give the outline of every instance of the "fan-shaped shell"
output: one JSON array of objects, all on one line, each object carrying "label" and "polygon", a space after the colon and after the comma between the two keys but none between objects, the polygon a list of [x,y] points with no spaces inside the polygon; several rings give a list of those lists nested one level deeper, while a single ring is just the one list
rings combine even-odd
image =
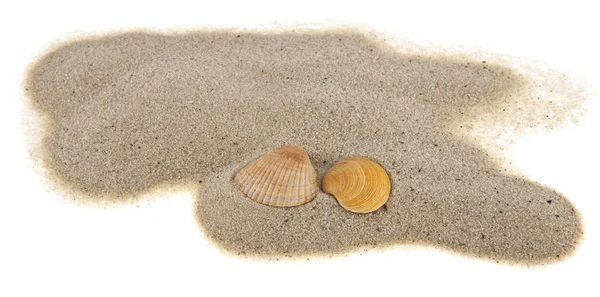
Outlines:
[{"label": "fan-shaped shell", "polygon": [[247,165],[238,172],[234,178],[234,183],[237,188],[248,197],[257,202],[272,206],[287,207],[300,205],[311,201],[316,195],[318,189],[316,172],[310,161],[308,154],[301,147],[295,146],[282,146],[260,157]]},{"label": "fan-shaped shell", "polygon": [[391,189],[391,183],[386,171],[377,163],[367,158],[361,157],[350,157],[340,161],[331,167],[323,178],[322,185],[323,191],[332,195],[336,198],[341,206],[350,211],[358,213],[368,213],[376,210],[387,202]]}]

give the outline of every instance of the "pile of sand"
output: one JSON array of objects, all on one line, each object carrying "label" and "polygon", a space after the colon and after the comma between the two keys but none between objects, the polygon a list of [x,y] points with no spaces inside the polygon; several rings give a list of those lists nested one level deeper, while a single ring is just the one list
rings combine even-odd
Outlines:
[{"label": "pile of sand", "polygon": [[[470,142],[457,123],[493,114],[508,123],[524,122],[508,110],[514,102],[522,105],[531,90],[527,78],[498,63],[443,55],[404,54],[356,32],[334,31],[265,34],[217,31],[171,35],[132,33],[86,39],[64,44],[42,57],[30,70],[26,88],[34,110],[45,117],[41,158],[51,178],[91,199],[125,199],[160,184],[198,183],[197,215],[202,228],[217,244],[237,254],[276,256],[343,252],[365,247],[409,242],[438,245],[461,253],[500,260],[534,263],[545,262],[568,255],[583,234],[578,212],[563,195],[542,185],[509,175],[482,148]],[[299,145],[306,149],[320,177],[335,161],[353,155],[368,156],[387,169],[393,183],[391,197],[385,206],[374,213],[359,215],[343,210],[332,197],[321,193],[310,203],[292,208],[276,208],[258,204],[243,196],[231,183],[234,173],[259,155],[282,145]],[[525,105],[533,112],[543,104],[533,100]],[[553,118],[532,119],[549,123]]]}]

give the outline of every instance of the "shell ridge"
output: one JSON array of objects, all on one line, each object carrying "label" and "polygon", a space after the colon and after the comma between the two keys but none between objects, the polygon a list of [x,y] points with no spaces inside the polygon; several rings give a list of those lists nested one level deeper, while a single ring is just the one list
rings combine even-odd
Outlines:
[{"label": "shell ridge", "polygon": [[301,165],[300,163],[295,163],[290,171],[290,176],[286,189],[285,196],[283,199],[287,200],[291,198],[288,197],[293,197],[294,193],[293,194],[294,188],[294,184],[299,177],[298,174],[298,170]]},{"label": "shell ridge", "polygon": [[[301,178],[298,178],[296,181],[296,197],[301,197]],[[299,175],[297,176],[304,176],[304,171],[305,167],[303,164],[301,168],[299,168]]]},{"label": "shell ridge", "polygon": [[[276,198],[275,196],[274,198],[276,200],[283,200],[287,197],[286,192],[289,182],[291,174],[291,170],[288,168],[283,175],[280,183],[278,183],[277,188],[278,189]],[[294,163],[288,160],[287,164],[285,165],[291,167],[295,164]]]}]

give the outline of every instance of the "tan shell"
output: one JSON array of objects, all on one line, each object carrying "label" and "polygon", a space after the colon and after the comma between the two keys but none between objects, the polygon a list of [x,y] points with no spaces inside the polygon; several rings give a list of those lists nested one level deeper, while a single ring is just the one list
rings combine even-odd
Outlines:
[{"label": "tan shell", "polygon": [[340,161],[331,167],[323,178],[322,184],[322,188],[324,192],[331,194],[336,198],[341,206],[350,211],[357,213],[368,213],[376,210],[387,202],[391,189],[391,182],[385,170],[377,163],[367,158],[361,157],[350,157]]},{"label": "tan shell", "polygon": [[287,207],[300,205],[309,202],[315,197],[318,190],[317,179],[317,174],[310,161],[308,154],[301,147],[295,146],[282,146],[260,157],[247,165],[238,172],[234,178],[234,183],[237,188],[248,197],[257,202],[272,206]]}]

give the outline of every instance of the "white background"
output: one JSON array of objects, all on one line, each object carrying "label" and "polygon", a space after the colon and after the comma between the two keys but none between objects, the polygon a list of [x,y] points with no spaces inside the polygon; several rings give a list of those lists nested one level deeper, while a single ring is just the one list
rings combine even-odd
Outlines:
[{"label": "white background", "polygon": [[0,4],[0,126],[3,143],[0,147],[0,296],[179,296],[224,293],[269,296],[359,295],[386,296],[416,293],[447,295],[600,296],[598,287],[599,243],[598,146],[600,110],[597,97],[591,100],[588,116],[581,124],[559,131],[531,136],[517,143],[510,152],[514,164],[532,179],[548,185],[565,194],[584,215],[586,232],[585,240],[573,257],[561,263],[535,269],[500,265],[427,248],[404,247],[333,259],[315,259],[290,262],[265,262],[235,258],[221,252],[206,241],[194,220],[191,195],[183,192],[168,198],[126,207],[106,209],[74,205],[46,190],[27,159],[21,124],[23,119],[21,80],[30,61],[52,43],[78,34],[135,28],[190,29],[206,26],[249,27],[281,23],[338,23],[366,26],[419,42],[431,42],[442,45],[458,45],[544,61],[550,65],[583,78],[597,87],[599,82],[598,11],[593,5],[572,1],[555,4],[539,1],[524,5],[516,1],[496,1],[492,3],[453,1],[384,4],[377,1],[361,1],[351,5],[348,1],[213,1],[193,4],[171,1],[155,4],[145,1],[106,1],[13,1],[19,4]]}]

